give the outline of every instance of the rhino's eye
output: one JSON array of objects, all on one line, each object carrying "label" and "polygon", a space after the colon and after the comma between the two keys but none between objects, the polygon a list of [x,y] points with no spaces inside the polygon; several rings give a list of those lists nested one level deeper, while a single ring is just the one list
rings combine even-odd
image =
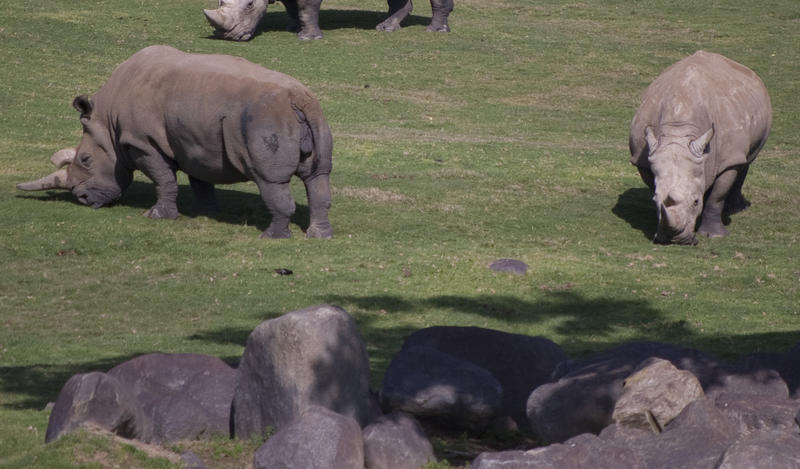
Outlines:
[{"label": "rhino's eye", "polygon": [[90,166],[91,162],[91,157],[88,153],[84,153],[79,156],[79,161],[81,165],[88,168]]},{"label": "rhino's eye", "polygon": [[695,199],[693,202],[693,207],[697,207],[699,204],[699,199]]}]

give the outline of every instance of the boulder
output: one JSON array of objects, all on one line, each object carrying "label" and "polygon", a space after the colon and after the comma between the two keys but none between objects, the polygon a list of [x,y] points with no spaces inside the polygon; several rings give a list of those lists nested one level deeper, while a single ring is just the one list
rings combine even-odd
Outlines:
[{"label": "boulder", "polygon": [[360,426],[353,418],[341,415],[323,407],[310,405],[306,406],[303,413],[283,426],[258,449],[254,456],[254,469],[364,469],[363,439]]},{"label": "boulder", "polygon": [[714,405],[725,415],[738,424],[739,432],[743,434],[765,430],[775,430],[790,433],[799,433],[797,417],[800,408],[800,401],[778,395],[766,394],[760,395],[736,393],[720,393],[714,397]]},{"label": "boulder", "polygon": [[403,349],[419,346],[429,347],[485,369],[499,382],[503,389],[502,401],[499,411],[500,416],[510,416],[520,428],[529,429],[529,423],[526,413],[526,402],[531,392],[537,387],[550,381],[553,372],[560,363],[569,358],[561,347],[548,339],[541,337],[535,337],[475,327],[458,327],[438,326],[419,330],[411,334],[404,342]]},{"label": "boulder", "polygon": [[800,399],[800,343],[788,353],[757,353],[745,356],[740,359],[735,366],[735,369],[752,374],[761,370],[774,370],[786,384],[791,397],[795,399]]},{"label": "boulder", "polygon": [[585,359],[565,362],[560,365],[553,376],[558,380],[540,386],[532,392],[527,402],[527,414],[533,432],[541,442],[546,444],[563,441],[583,433],[599,433],[603,428],[612,423],[612,415],[615,404],[622,394],[624,381],[646,358],[657,357],[667,360],[680,369],[691,371],[702,384],[712,382],[722,364],[697,350],[680,348],[668,344],[653,342],[639,342],[623,345]]},{"label": "boulder", "polygon": [[329,305],[318,305],[262,322],[250,335],[238,369],[232,411],[234,436],[242,438],[265,434],[268,428],[279,429],[299,416],[310,406],[318,405],[353,418],[363,426],[372,419],[373,408],[370,401],[369,386],[369,364],[365,346],[354,320],[341,308]]},{"label": "boulder", "polygon": [[144,412],[153,423],[153,441],[163,443],[204,438],[216,434],[230,435],[230,410],[234,389],[236,371],[217,357],[194,354],[170,354],[154,353],[141,356],[123,363],[111,369],[108,374],[113,377],[136,398]]},{"label": "boulder", "polygon": [[398,410],[420,417],[431,418],[448,425],[478,431],[485,429],[491,422],[499,410],[502,398],[502,387],[488,371],[471,363],[429,347],[415,346],[402,349],[391,361],[386,371],[381,390],[381,403],[385,410]]},{"label": "boulder", "polygon": [[93,372],[73,375],[63,387],[51,412],[44,442],[51,442],[68,432],[81,427],[95,427],[108,431],[125,438],[136,439],[147,442],[153,438],[153,423],[146,415],[131,391],[114,377],[102,372]]},{"label": "boulder", "polygon": [[794,469],[800,467],[800,436],[795,433],[768,431],[757,431],[741,438],[728,448],[723,455],[717,469],[765,468],[778,469]]},{"label": "boulder", "polygon": [[491,452],[481,453],[472,463],[468,469],[533,469],[542,467],[534,460],[528,457],[527,451],[514,450],[513,451]]},{"label": "boulder", "polygon": [[488,266],[493,271],[518,275],[525,275],[528,269],[528,265],[522,261],[514,259],[497,259]]},{"label": "boulder", "polygon": [[702,387],[697,379],[691,372],[675,368],[670,361],[660,359],[649,359],[644,362],[637,371],[625,379],[622,393],[615,405],[612,415],[613,421],[619,425],[633,427],[658,433],[690,403],[704,396]]},{"label": "boulder", "polygon": [[363,432],[365,464],[367,469],[419,469],[427,463],[436,461],[431,444],[422,428],[413,417],[401,412],[396,412],[381,417],[371,424],[364,428]]}]

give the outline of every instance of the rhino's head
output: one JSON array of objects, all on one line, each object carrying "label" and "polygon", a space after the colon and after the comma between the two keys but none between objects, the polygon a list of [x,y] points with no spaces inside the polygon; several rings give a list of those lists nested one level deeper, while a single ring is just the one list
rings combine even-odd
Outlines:
[{"label": "rhino's head", "polygon": [[73,105],[81,114],[80,119],[84,129],[80,144],[76,149],[70,148],[58,151],[51,157],[51,161],[58,169],[49,175],[34,181],[17,184],[17,189],[31,191],[53,189],[70,189],[80,203],[96,208],[115,202],[121,197],[123,192],[132,182],[132,171],[123,167],[118,162],[110,140],[108,131],[103,124],[92,119],[92,102],[88,96],[79,96],[73,101]]},{"label": "rhino's head", "polygon": [[246,41],[252,38],[260,21],[266,12],[267,6],[267,0],[219,0],[219,7],[215,10],[204,9],[204,13],[211,26],[215,28],[215,36],[237,41]]},{"label": "rhino's head", "polygon": [[696,244],[695,225],[703,209],[703,200],[705,189],[705,177],[704,170],[705,158],[714,130],[713,126],[698,138],[663,135],[658,139],[650,126],[645,130],[649,149],[648,161],[655,180],[655,192],[654,199],[658,215],[658,226],[654,241],[658,243]]}]

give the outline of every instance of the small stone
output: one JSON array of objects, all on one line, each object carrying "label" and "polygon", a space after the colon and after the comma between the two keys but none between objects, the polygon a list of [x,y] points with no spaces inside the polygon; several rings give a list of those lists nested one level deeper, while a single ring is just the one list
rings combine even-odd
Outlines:
[{"label": "small stone", "polygon": [[525,275],[528,269],[528,265],[521,261],[514,259],[498,259],[490,264],[489,268],[494,271],[499,272],[509,273],[517,275]]}]

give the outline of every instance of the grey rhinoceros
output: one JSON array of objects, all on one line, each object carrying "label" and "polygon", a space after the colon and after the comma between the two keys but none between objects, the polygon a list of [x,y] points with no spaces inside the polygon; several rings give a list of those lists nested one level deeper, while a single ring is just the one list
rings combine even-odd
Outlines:
[{"label": "grey rhinoceros", "polygon": [[329,178],[332,166],[332,136],[318,101],[306,87],[290,76],[266,69],[241,58],[223,55],[188,54],[167,46],[152,46],[141,50],[119,65],[108,80],[94,95],[76,97],[72,105],[80,112],[83,135],[78,147],[58,151],[51,159],[58,169],[39,180],[16,185],[20,190],[70,189],[81,203],[97,208],[118,200],[131,182],[134,170],[140,170],[155,183],[157,202],[144,214],[153,219],[178,217],[176,170],[187,173],[199,209],[215,209],[214,185],[253,180],[257,185],[262,198],[271,215],[271,222],[261,237],[282,238],[292,235],[287,224],[296,207],[289,190],[290,177],[297,175],[305,184],[310,214],[307,236],[324,238],[333,236],[328,216],[331,200]]},{"label": "grey rhinoceros", "polygon": [[[275,0],[219,0],[219,8],[215,10],[204,9],[205,16],[214,29],[216,35],[225,39],[244,41],[252,38],[260,21],[266,12],[268,4],[275,3]],[[281,0],[289,16],[287,30],[298,34],[299,39],[319,39],[323,36],[319,26],[319,13],[322,0]],[[388,0],[388,17],[375,28],[379,30],[392,31],[400,29],[401,22],[411,13],[413,6],[411,0]],[[448,17],[453,8],[453,0],[430,0],[432,11],[432,20],[426,31],[441,32],[449,32]]]},{"label": "grey rhinoceros", "polygon": [[719,54],[700,51],[670,66],[650,84],[644,93],[640,106],[631,123],[629,142],[632,163],[637,167],[644,182],[653,190],[658,216],[658,225],[654,241],[660,243],[696,244],[695,225],[702,212],[698,233],[710,237],[726,236],[728,232],[723,224],[722,215],[744,210],[749,204],[742,195],[741,189],[750,165],[766,142],[772,124],[772,109],[766,86],[752,70]]}]

